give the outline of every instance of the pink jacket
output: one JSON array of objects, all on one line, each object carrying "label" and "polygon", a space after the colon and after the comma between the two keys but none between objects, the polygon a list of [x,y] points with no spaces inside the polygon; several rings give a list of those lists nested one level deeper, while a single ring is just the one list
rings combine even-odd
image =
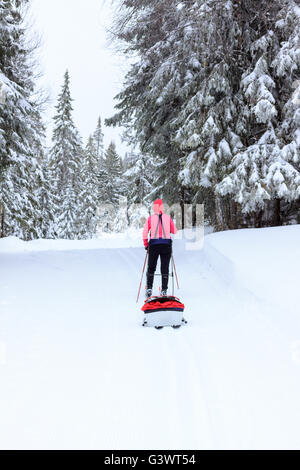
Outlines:
[{"label": "pink jacket", "polygon": [[162,222],[164,230],[164,234],[161,223],[160,225],[155,238],[155,233],[158,225],[159,217],[158,213],[152,214],[147,220],[144,226],[143,233],[143,238],[144,246],[147,247],[148,245],[148,235],[150,230],[150,239],[159,238],[165,238],[170,239],[172,234],[177,234],[177,229],[171,217],[166,214],[161,212],[162,214]]}]

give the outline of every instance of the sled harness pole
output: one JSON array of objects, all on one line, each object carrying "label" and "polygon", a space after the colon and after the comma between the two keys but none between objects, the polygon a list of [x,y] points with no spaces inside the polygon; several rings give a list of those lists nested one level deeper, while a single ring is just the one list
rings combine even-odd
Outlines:
[{"label": "sled harness pole", "polygon": [[176,280],[177,283],[177,287],[179,290],[179,286],[177,274],[175,265],[173,253],[172,255],[172,262],[174,269]]},{"label": "sled harness pole", "polygon": [[139,289],[136,303],[138,303],[140,293],[142,282],[143,277],[145,269],[147,259],[148,255],[148,250],[147,250],[144,263],[141,279],[139,287]]},{"label": "sled harness pole", "polygon": [[173,255],[172,258],[172,264],[171,262],[172,268],[172,275],[171,273],[172,279],[172,296],[174,296],[174,268]]}]

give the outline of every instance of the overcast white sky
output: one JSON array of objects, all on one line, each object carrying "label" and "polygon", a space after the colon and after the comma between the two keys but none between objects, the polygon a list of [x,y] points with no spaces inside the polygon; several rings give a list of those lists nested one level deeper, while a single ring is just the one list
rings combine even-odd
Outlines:
[{"label": "overcast white sky", "polygon": [[104,28],[111,23],[112,9],[110,0],[32,0],[31,15],[34,20],[34,28],[41,36],[42,42],[39,54],[44,75],[43,83],[50,95],[51,99],[46,115],[46,124],[48,128],[48,145],[52,134],[52,118],[55,113],[55,104],[63,82],[64,72],[68,69],[70,74],[74,113],[74,120],[86,144],[87,137],[95,130],[99,114],[102,118],[105,149],[113,139],[117,146],[118,153],[123,156],[128,148],[125,143],[121,143],[121,128],[104,128],[104,119],[115,114],[113,97],[121,90],[124,76],[129,65],[126,60],[113,52],[107,45],[107,36]]}]

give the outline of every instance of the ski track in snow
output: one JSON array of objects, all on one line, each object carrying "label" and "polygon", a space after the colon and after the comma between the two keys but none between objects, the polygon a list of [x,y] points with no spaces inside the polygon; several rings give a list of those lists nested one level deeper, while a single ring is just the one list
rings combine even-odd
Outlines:
[{"label": "ski track in snow", "polygon": [[[299,426],[300,412],[298,406],[300,387],[298,354],[296,350],[299,337],[299,317],[291,310],[283,311],[273,301],[248,287],[239,274],[236,264],[220,251],[214,237],[207,236],[204,251],[184,251],[184,241],[175,241],[175,260],[181,289],[175,292],[186,305],[185,316],[189,324],[176,331],[168,327],[160,331],[141,327],[143,316],[140,310],[144,293],[142,289],[139,305],[135,303],[145,252],[142,248],[128,248],[33,252],[0,254],[0,355],[5,349],[5,357],[0,358],[0,448],[45,448],[160,449],[299,448],[300,438]],[[156,289],[160,280],[156,276]]]}]

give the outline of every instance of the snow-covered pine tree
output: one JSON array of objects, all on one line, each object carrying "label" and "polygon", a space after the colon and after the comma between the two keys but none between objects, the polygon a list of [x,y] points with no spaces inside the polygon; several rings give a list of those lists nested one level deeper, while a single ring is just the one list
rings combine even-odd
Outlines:
[{"label": "snow-covered pine tree", "polygon": [[40,126],[40,110],[38,101],[35,96],[35,77],[31,60],[35,49],[29,42],[28,31],[23,24],[26,11],[27,0],[0,0],[0,72],[1,92],[5,99],[0,105],[0,197],[1,231],[0,236],[14,235],[27,240],[38,237],[40,233],[39,226],[40,210],[36,186],[39,170],[39,160],[41,147],[37,148],[35,144],[42,139],[42,126]]},{"label": "snow-covered pine tree", "polygon": [[[17,65],[22,59],[22,67],[27,54],[24,48],[24,30],[22,24],[23,19],[20,10],[15,2],[3,0],[0,0],[0,80],[1,92],[0,115],[0,173],[3,173],[5,169],[16,160],[16,154],[21,154],[24,150],[22,143],[22,134],[16,132],[19,128],[24,130],[24,124],[22,121],[22,110],[21,105],[26,94],[27,111],[30,107],[28,100],[28,88],[24,91],[24,81],[22,76],[22,72]],[[15,113],[15,109],[19,109],[19,113]],[[28,87],[32,90],[31,82]],[[23,5],[27,2],[23,1]]]},{"label": "snow-covered pine tree", "polygon": [[110,203],[117,207],[120,195],[124,195],[124,183],[122,177],[122,164],[120,156],[117,154],[115,142],[112,140],[105,152],[105,156],[103,164],[105,172],[105,176],[106,180],[104,184],[104,202]]},{"label": "snow-covered pine tree", "polygon": [[291,203],[300,199],[300,143],[297,139],[300,122],[300,103],[293,103],[294,90],[293,85],[296,79],[300,80],[300,40],[299,36],[300,26],[300,11],[295,2],[274,1],[268,15],[261,9],[257,27],[252,41],[246,45],[252,60],[248,68],[241,76],[241,93],[244,104],[239,122],[240,133],[244,135],[244,146],[235,155],[231,163],[231,172],[224,179],[217,188],[221,194],[231,194],[241,205],[243,213],[256,214],[256,224],[260,225],[272,223],[278,225],[282,223],[281,208],[282,203]]},{"label": "snow-covered pine tree", "polygon": [[72,100],[70,92],[70,80],[68,71],[66,71],[64,78],[64,82],[56,107],[57,112],[54,118],[55,124],[53,135],[53,145],[50,152],[50,168],[51,180],[55,218],[55,236],[61,238],[67,238],[72,239],[84,237],[84,214],[82,208],[80,195],[83,194],[83,188],[84,182],[82,177],[83,157],[83,151],[81,139],[73,121],[72,114]]},{"label": "snow-covered pine tree", "polygon": [[84,157],[82,169],[82,176],[84,183],[82,187],[82,192],[80,195],[80,199],[82,208],[84,232],[83,237],[86,238],[93,238],[97,231],[97,225],[98,221],[97,210],[99,203],[101,191],[100,192],[101,187],[99,184],[99,156],[93,136],[90,136],[84,152]]},{"label": "snow-covered pine tree", "polygon": [[99,170],[102,169],[103,162],[104,144],[104,135],[102,131],[102,124],[101,117],[99,117],[98,120],[96,129],[93,136],[94,144],[95,148],[96,156],[98,160]]},{"label": "snow-covered pine tree", "polygon": [[[114,36],[125,43],[125,52],[138,55],[126,78],[123,90],[116,98],[120,101],[115,107],[121,111],[105,122],[109,125],[121,124],[126,127],[127,135],[134,134],[130,139],[140,142],[142,148],[162,157],[165,161],[160,170],[161,182],[165,181],[171,189],[180,187],[172,177],[180,171],[181,188],[195,201],[204,200],[210,209],[217,228],[221,229],[254,224],[270,224],[280,209],[280,203],[298,199],[298,111],[293,102],[295,94],[294,84],[299,80],[299,7],[295,1],[221,0],[184,1],[162,0],[126,0],[114,26]],[[234,184],[234,173],[238,184]]]},{"label": "snow-covered pine tree", "polygon": [[115,218],[113,223],[114,231],[114,232],[118,233],[122,233],[125,232],[129,225],[128,208],[128,201],[126,197],[121,195],[119,197],[119,201],[118,205],[116,209],[116,213]]},{"label": "snow-covered pine tree", "polygon": [[41,120],[40,114],[36,112],[35,116],[36,128],[38,132],[32,143],[31,150],[34,158],[30,170],[28,167],[28,180],[32,180],[31,192],[35,199],[36,214],[35,219],[32,223],[32,228],[35,228],[37,238],[53,238],[53,231],[54,219],[52,199],[52,191],[49,170],[49,162],[45,148],[45,128]]},{"label": "snow-covered pine tree", "polygon": [[27,155],[19,155],[20,161],[18,165],[14,163],[7,168],[2,188],[6,210],[5,212],[4,233],[6,236],[13,235],[25,240],[29,240],[42,237],[42,208],[40,198],[40,190],[45,184],[42,171],[43,146],[41,142],[43,134],[39,120],[39,114],[37,111],[36,115],[30,114],[31,122],[36,127],[31,129],[31,135],[27,134],[28,140],[31,144],[31,148]]},{"label": "snow-covered pine tree", "polygon": [[39,220],[39,228],[40,238],[49,238],[47,239],[55,238],[55,232],[54,228],[55,224],[55,217],[54,210],[53,195],[51,185],[51,178],[49,166],[49,158],[46,152],[43,152],[40,159],[39,164],[39,171],[36,182],[37,186],[37,193],[39,204],[39,209],[40,213]]},{"label": "snow-covered pine tree", "polygon": [[[111,141],[104,154],[102,171],[100,173],[100,180],[101,188],[99,210],[99,216],[98,231],[113,231],[115,230],[118,217],[118,209],[120,197],[125,196],[125,185],[122,173],[122,161],[116,150],[116,146],[114,141]],[[105,206],[109,211],[104,211]]]},{"label": "snow-covered pine tree", "polygon": [[182,2],[183,6],[180,10],[180,27],[175,31],[178,57],[185,58],[182,65],[185,76],[184,84],[178,92],[182,98],[182,104],[174,121],[175,135],[174,140],[186,154],[181,161],[182,169],[180,175],[184,184],[194,189],[194,202],[204,202],[206,214],[218,229],[230,228],[234,224],[236,208],[229,198],[221,197],[216,188],[226,175],[235,149],[239,145],[239,133],[234,131],[235,122],[239,114],[239,100],[237,94],[239,87],[239,75],[245,59],[240,50],[241,42],[240,32],[235,22],[233,2],[203,0],[199,9],[199,2]]},{"label": "snow-covered pine tree", "polygon": [[124,176],[126,184],[126,194],[129,204],[134,203],[144,204],[145,203],[151,203],[153,187],[153,183],[156,175],[155,172],[156,169],[155,162],[151,155],[147,155],[140,152],[128,152],[125,161]]},{"label": "snow-covered pine tree", "polygon": [[183,194],[181,185],[178,179],[180,168],[180,159],[184,154],[180,147],[172,142],[172,122],[176,116],[178,106],[181,99],[178,92],[183,83],[184,77],[178,67],[178,56],[175,61],[171,51],[175,48],[173,30],[178,27],[178,2],[174,0],[144,0],[140,1],[131,0],[123,2],[115,21],[112,40],[117,40],[119,44],[124,44],[124,54],[136,53],[137,58],[126,76],[123,91],[116,96],[118,102],[116,106],[120,111],[111,118],[105,120],[105,124],[109,126],[121,125],[125,127],[124,138],[131,144],[138,144],[142,153],[149,154],[154,158],[158,158],[160,167],[157,179],[157,194],[162,194],[166,201],[171,204],[180,200]]},{"label": "snow-covered pine tree", "polygon": [[128,207],[127,214],[128,218],[128,222],[131,227],[139,228],[144,225],[145,218],[149,215],[146,208],[151,205],[158,188],[154,183],[157,177],[156,168],[156,162],[151,155],[146,155],[141,152],[135,152],[131,151],[126,153],[124,160],[124,176],[126,188],[126,193]]}]

